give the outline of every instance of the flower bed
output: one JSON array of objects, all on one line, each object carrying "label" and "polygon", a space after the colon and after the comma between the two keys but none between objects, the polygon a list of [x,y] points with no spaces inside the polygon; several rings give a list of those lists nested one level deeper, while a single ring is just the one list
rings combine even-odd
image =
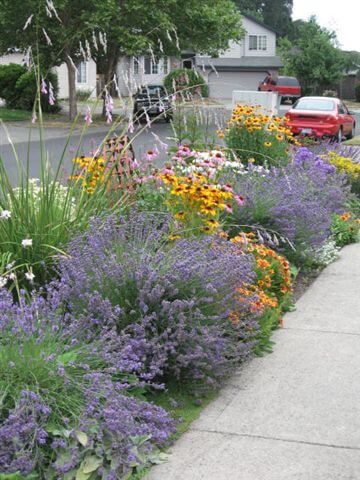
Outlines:
[{"label": "flower bed", "polygon": [[19,190],[4,181],[0,198],[0,416],[0,478],[65,479],[122,479],[163,458],[162,451],[176,435],[178,421],[172,416],[178,412],[192,419],[202,401],[214,392],[232,371],[252,356],[272,351],[271,332],[282,323],[282,315],[292,304],[292,283],[298,271],[325,265],[336,257],[337,248],[358,239],[360,208],[354,185],[358,180],[357,168],[350,158],[327,150],[319,153],[294,146],[280,120],[256,116],[253,111],[236,109],[229,128],[235,136],[244,128],[270,136],[277,146],[264,163],[262,155],[243,156],[231,148],[199,150],[183,144],[169,155],[169,162],[161,171],[151,165],[157,153],[156,147],[140,162],[126,153],[126,145],[111,150],[111,160],[106,153],[76,158],[67,187],[61,185],[58,178],[41,174],[36,184],[24,175]]}]

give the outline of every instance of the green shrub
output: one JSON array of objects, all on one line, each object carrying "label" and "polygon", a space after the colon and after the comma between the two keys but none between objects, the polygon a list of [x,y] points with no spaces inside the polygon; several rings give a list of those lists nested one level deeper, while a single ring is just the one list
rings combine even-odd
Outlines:
[{"label": "green shrub", "polygon": [[[0,98],[4,99],[8,108],[26,110],[31,111],[33,108],[37,91],[37,85],[36,76],[34,71],[29,71],[23,66],[14,64],[0,66]],[[56,112],[61,109],[55,100],[55,105],[50,105],[48,99],[48,95],[42,95],[41,100],[42,110],[45,112]],[[55,98],[57,98],[58,88],[58,79],[55,73],[51,72],[47,74],[45,79],[47,84],[52,82]]]},{"label": "green shrub", "polygon": [[[27,71],[16,81],[15,88],[18,93],[16,103],[13,108],[15,108],[32,111],[37,90],[37,85],[35,73],[34,71]],[[61,109],[56,100],[54,105],[50,105],[48,99],[48,95],[41,94],[41,104],[43,112],[49,112],[51,113],[57,112]],[[58,79],[56,74],[50,71],[45,78],[47,85],[51,82],[54,91],[55,99],[57,99],[58,93]]]},{"label": "green shrub", "polygon": [[92,90],[90,89],[82,89],[76,91],[76,99],[79,101],[87,101],[91,95],[92,94]]},{"label": "green shrub", "polygon": [[167,75],[164,80],[164,85],[166,89],[170,92],[174,93],[179,92],[183,92],[187,95],[200,95],[204,97],[208,97],[209,93],[208,86],[204,78],[197,71],[190,69],[179,68],[174,70]]},{"label": "green shrub", "polygon": [[17,108],[16,106],[18,99],[19,94],[18,90],[14,88],[19,78],[27,72],[26,67],[16,64],[11,64],[7,65],[0,65],[0,98],[4,99],[8,108]]},{"label": "green shrub", "polygon": [[356,101],[360,102],[360,81],[355,87],[355,95]]}]

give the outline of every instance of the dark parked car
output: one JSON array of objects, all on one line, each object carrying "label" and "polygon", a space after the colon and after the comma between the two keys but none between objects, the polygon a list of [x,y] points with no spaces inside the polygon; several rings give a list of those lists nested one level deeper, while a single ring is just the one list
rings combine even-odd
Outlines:
[{"label": "dark parked car", "polygon": [[275,78],[270,75],[268,75],[259,86],[258,90],[265,92],[277,92],[280,97],[282,101],[289,100],[293,103],[299,98],[301,97],[301,88],[298,80],[294,77],[283,76],[279,76]]},{"label": "dark parked car", "polygon": [[134,106],[133,110],[134,120],[142,121],[146,121],[146,114],[150,117],[155,117],[164,118],[168,123],[172,118],[172,103],[171,99],[167,94],[165,88],[161,85],[149,85],[141,88],[134,96]]}]

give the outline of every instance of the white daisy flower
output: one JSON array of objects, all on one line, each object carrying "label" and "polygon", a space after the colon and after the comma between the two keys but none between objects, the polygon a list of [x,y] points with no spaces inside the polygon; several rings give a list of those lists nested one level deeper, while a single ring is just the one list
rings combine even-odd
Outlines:
[{"label": "white daisy flower", "polygon": [[28,281],[32,282],[34,280],[35,276],[32,272],[27,272],[25,273],[25,277]]},{"label": "white daisy flower", "polygon": [[22,247],[26,248],[28,247],[32,247],[33,243],[33,240],[31,239],[23,239],[21,243]]},{"label": "white daisy flower", "polygon": [[3,219],[7,219],[11,218],[11,211],[7,210],[2,210],[0,214],[0,218]]}]

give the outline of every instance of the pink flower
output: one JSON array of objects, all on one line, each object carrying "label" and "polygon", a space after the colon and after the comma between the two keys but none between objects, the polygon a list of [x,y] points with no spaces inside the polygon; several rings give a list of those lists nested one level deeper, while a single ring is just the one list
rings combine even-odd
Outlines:
[{"label": "pink flower", "polygon": [[222,189],[227,192],[231,192],[232,194],[233,190],[233,189],[231,185],[230,184],[226,184],[222,186]]},{"label": "pink flower", "polygon": [[50,105],[54,105],[55,103],[55,98],[52,84],[53,83],[49,82],[49,103]]},{"label": "pink flower", "polygon": [[148,161],[150,162],[159,156],[159,151],[155,145],[154,149],[150,150],[149,150],[143,155],[143,159]]},{"label": "pink flower", "polygon": [[85,119],[86,125],[88,125],[89,126],[92,122],[91,110],[89,106],[86,106],[85,115]]},{"label": "pink flower", "polygon": [[41,93],[45,95],[48,93],[47,88],[46,82],[45,81],[43,77],[41,77]]},{"label": "pink flower", "polygon": [[235,194],[234,197],[234,199],[239,206],[240,206],[244,205],[245,201],[243,197],[240,195]]},{"label": "pink flower", "polygon": [[37,120],[37,115],[35,109],[32,114],[32,124],[35,124]]},{"label": "pink flower", "polygon": [[105,100],[105,109],[107,121],[108,124],[112,123],[113,119],[112,114],[114,107],[114,103],[112,98],[110,94],[108,93],[106,93]]},{"label": "pink flower", "polygon": [[224,208],[226,212],[231,213],[233,213],[233,209],[231,205],[227,204],[225,204]]}]

